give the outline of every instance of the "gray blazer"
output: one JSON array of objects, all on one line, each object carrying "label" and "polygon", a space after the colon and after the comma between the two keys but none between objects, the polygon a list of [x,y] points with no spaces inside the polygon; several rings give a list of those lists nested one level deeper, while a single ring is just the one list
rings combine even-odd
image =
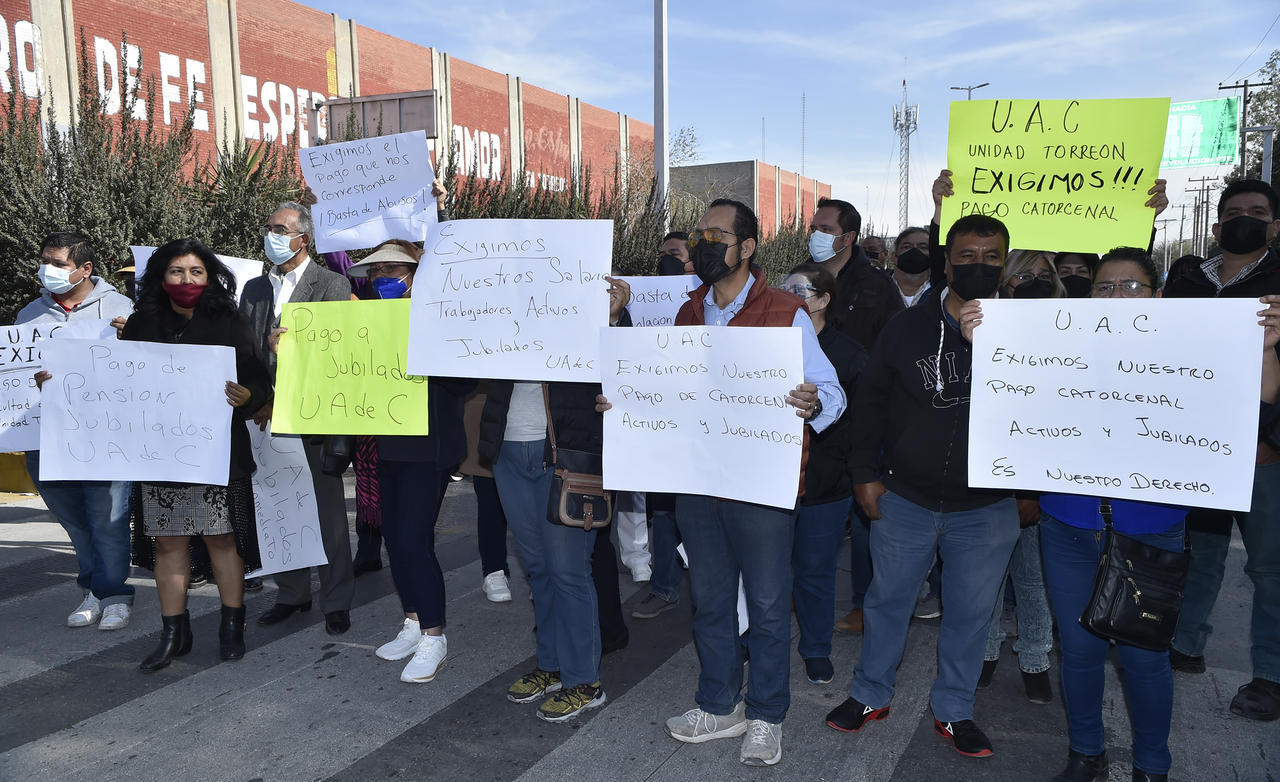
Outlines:
[{"label": "gray blazer", "polygon": [[[240,312],[248,319],[251,330],[255,337],[255,349],[259,356],[268,367],[273,380],[276,366],[275,355],[270,349],[268,339],[271,331],[280,324],[274,313],[274,291],[267,273],[249,281],[244,288],[239,304]],[[326,269],[322,261],[313,256],[288,300],[295,303],[333,301],[349,301],[351,296],[351,285],[346,277]]]}]

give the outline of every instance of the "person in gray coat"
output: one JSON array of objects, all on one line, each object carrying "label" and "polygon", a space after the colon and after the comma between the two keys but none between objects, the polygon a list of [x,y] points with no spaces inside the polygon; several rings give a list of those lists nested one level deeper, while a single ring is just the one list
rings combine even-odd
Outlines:
[{"label": "person in gray coat", "polygon": [[[309,257],[308,247],[315,230],[308,208],[294,201],[281,204],[260,230],[264,240],[264,251],[274,267],[265,274],[246,283],[238,306],[249,321],[257,342],[258,353],[274,377],[277,359],[269,344],[272,332],[278,328],[284,303],[340,301],[351,300],[351,282]],[[321,537],[328,564],[319,567],[321,607],[325,615],[325,630],[332,635],[344,634],[350,627],[349,612],[354,591],[354,576],[342,477],[327,475],[321,469],[324,437],[304,437],[304,447],[312,477],[319,518]],[[263,626],[281,622],[296,612],[310,611],[312,600],[309,567],[274,575],[279,590],[276,603],[256,620]],[[254,416],[254,421],[265,430],[274,404],[268,401]]]},{"label": "person in gray coat", "polygon": [[[116,630],[128,625],[135,587],[126,583],[130,570],[129,496],[132,482],[92,480],[90,474],[77,481],[39,481],[39,451],[31,451],[26,454],[28,470],[49,511],[63,527],[72,541],[78,565],[77,585],[83,590],[83,601],[65,620],[71,628],[97,624],[100,630]],[[38,273],[42,288],[40,297],[23,307],[15,320],[18,325],[36,324],[54,326],[87,321],[105,321],[128,316],[133,310],[132,302],[94,272],[99,270],[95,251],[85,236],[61,231],[43,239]]]}]

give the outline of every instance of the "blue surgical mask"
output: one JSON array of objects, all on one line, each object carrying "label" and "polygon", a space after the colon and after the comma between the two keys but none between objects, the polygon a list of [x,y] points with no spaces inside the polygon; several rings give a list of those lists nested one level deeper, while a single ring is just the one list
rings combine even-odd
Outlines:
[{"label": "blue surgical mask", "polygon": [[270,262],[274,265],[278,266],[291,260],[297,253],[291,247],[292,235],[279,235],[269,232],[264,238],[264,252]]},{"label": "blue surgical mask", "polygon": [[405,280],[407,277],[398,278],[380,277],[375,279],[370,283],[381,299],[397,299],[403,297],[408,289]]},{"label": "blue surgical mask", "polygon": [[819,263],[824,262],[832,258],[836,253],[834,246],[834,242],[837,237],[820,231],[815,231],[810,235],[808,244],[809,252],[814,261]]},{"label": "blue surgical mask", "polygon": [[69,279],[72,271],[47,264],[41,264],[38,269],[38,275],[40,282],[50,293],[59,295],[67,293],[83,280],[73,282]]}]

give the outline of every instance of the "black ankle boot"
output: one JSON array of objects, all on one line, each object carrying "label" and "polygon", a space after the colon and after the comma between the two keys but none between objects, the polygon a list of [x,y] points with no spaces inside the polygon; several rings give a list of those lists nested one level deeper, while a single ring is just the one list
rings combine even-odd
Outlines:
[{"label": "black ankle boot", "polygon": [[244,657],[245,651],[244,635],[245,619],[245,610],[243,606],[233,607],[221,605],[221,622],[219,630],[220,656],[222,660],[238,660]]},{"label": "black ankle boot", "polygon": [[1168,782],[1168,774],[1154,774],[1145,772],[1133,767],[1132,774],[1132,778],[1133,782]]},{"label": "black ankle boot", "polygon": [[168,666],[173,658],[184,655],[191,650],[193,641],[189,620],[189,613],[185,611],[181,614],[173,616],[162,616],[162,631],[158,646],[139,666],[141,671],[151,673]]},{"label": "black ankle boot", "polygon": [[1093,782],[1106,779],[1108,775],[1108,761],[1105,751],[1098,755],[1086,755],[1070,749],[1067,767],[1063,771],[1053,778],[1053,782]]}]

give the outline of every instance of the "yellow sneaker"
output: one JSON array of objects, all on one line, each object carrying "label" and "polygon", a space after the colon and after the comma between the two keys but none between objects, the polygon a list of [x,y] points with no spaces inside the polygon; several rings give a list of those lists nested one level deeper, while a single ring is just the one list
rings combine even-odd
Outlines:
[{"label": "yellow sneaker", "polygon": [[588,709],[597,707],[605,703],[607,698],[599,682],[579,685],[562,690],[543,702],[537,711],[537,716],[545,721],[552,722],[563,722]]},{"label": "yellow sneaker", "polygon": [[507,696],[510,701],[517,703],[528,703],[538,699],[549,693],[560,691],[562,686],[559,672],[550,672],[535,668],[533,671],[523,676],[507,689]]}]

